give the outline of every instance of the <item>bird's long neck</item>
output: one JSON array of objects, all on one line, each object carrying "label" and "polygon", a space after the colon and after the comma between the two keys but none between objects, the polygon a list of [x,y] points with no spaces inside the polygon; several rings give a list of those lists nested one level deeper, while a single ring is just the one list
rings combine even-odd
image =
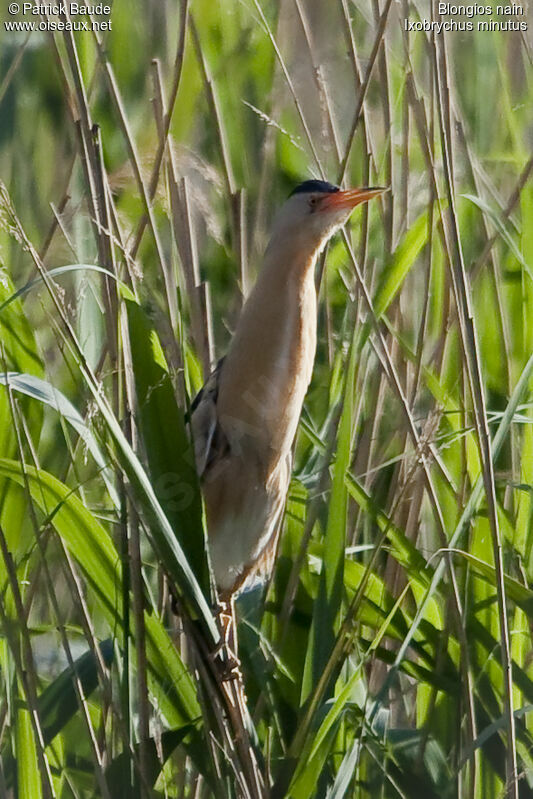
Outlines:
[{"label": "bird's long neck", "polygon": [[316,293],[314,283],[314,265],[317,252],[307,250],[294,241],[282,250],[274,243],[269,244],[260,275],[245,305],[222,371],[217,404],[220,423],[235,449],[250,450],[265,461],[266,466],[288,453],[292,445],[303,401],[311,376],[316,346]]}]

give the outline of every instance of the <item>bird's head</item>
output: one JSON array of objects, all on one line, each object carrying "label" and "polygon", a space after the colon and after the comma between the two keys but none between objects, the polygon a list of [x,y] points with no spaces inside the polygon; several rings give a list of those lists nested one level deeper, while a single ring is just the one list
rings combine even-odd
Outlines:
[{"label": "bird's head", "polygon": [[296,187],[279,212],[274,223],[273,239],[291,240],[298,248],[314,251],[320,250],[337,229],[345,223],[356,206],[378,196],[388,189],[380,187],[371,187],[343,190],[332,184],[321,180],[307,180]]}]

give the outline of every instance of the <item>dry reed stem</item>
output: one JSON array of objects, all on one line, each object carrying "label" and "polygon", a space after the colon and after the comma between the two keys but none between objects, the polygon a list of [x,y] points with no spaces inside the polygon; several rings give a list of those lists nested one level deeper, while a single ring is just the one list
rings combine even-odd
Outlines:
[{"label": "dry reed stem", "polygon": [[518,799],[518,778],[515,725],[513,702],[512,664],[510,650],[509,626],[507,614],[502,544],[498,515],[491,441],[487,417],[484,386],[479,354],[479,348],[471,303],[469,287],[464,264],[459,230],[455,209],[455,199],[449,99],[447,80],[447,66],[445,46],[441,41],[440,46],[434,37],[433,45],[437,79],[438,106],[445,182],[448,204],[444,227],[445,233],[450,239],[452,275],[458,308],[462,340],[474,412],[477,437],[494,554],[500,630],[501,658],[504,681],[504,703],[508,734],[506,770],[506,794],[513,799]]}]

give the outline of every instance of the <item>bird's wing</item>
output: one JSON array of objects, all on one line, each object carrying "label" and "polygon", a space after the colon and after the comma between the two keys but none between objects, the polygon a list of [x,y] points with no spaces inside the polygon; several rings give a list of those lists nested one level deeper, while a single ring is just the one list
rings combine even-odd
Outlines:
[{"label": "bird's wing", "polygon": [[229,443],[218,421],[217,404],[219,380],[224,358],[220,360],[204,385],[191,404],[191,420],[193,435],[196,466],[200,479],[214,462],[229,451]]}]

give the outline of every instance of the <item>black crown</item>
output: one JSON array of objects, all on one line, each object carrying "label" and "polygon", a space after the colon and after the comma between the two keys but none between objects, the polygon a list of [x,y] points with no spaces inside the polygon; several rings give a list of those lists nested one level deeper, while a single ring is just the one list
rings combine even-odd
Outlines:
[{"label": "black crown", "polygon": [[334,193],[339,191],[338,187],[326,181],[312,179],[314,180],[307,180],[299,184],[292,192],[290,196],[300,193],[311,193],[315,192],[330,193]]}]

